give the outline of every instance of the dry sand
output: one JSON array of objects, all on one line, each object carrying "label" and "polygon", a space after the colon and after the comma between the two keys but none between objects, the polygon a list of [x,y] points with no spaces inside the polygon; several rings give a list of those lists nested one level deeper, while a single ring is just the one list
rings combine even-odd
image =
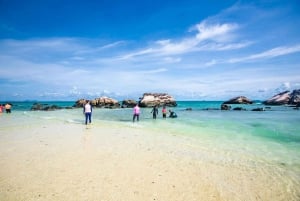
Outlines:
[{"label": "dry sand", "polygon": [[201,160],[201,155],[208,155],[210,151],[198,145],[193,137],[181,136],[166,132],[158,133],[144,130],[141,125],[105,123],[87,126],[79,124],[50,122],[38,126],[27,125],[3,131],[0,136],[0,201],[20,200],[93,201],[164,201],[235,200],[293,200],[300,197],[298,193],[287,189],[291,184],[275,180],[281,177],[284,172],[272,173],[275,177],[254,167],[234,165],[226,165],[211,161]]}]

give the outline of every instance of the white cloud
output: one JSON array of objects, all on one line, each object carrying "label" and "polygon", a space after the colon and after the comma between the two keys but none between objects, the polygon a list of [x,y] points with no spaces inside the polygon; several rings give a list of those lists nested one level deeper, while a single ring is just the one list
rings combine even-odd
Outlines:
[{"label": "white cloud", "polygon": [[182,55],[193,52],[206,51],[221,51],[244,48],[248,46],[253,43],[248,41],[246,42],[234,42],[235,40],[236,34],[232,34],[238,30],[239,26],[234,23],[229,23],[219,24],[221,23],[214,24],[210,24],[205,20],[194,26],[188,31],[192,32],[196,32],[191,36],[183,37],[175,41],[170,39],[158,40],[153,43],[148,47],[144,49],[120,56],[121,59],[131,59],[142,56],[147,57],[155,57],[177,55]]},{"label": "white cloud", "polygon": [[168,71],[167,70],[166,68],[160,68],[158,69],[151,69],[143,71],[139,71],[136,73],[145,74],[154,74],[164,72]]},{"label": "white cloud", "polygon": [[163,58],[163,61],[167,63],[177,63],[181,61],[182,59],[178,57],[167,57]]},{"label": "white cloud", "polygon": [[285,47],[287,46],[278,47],[265,51],[261,53],[255,54],[249,56],[238,58],[231,59],[230,58],[229,63],[236,63],[249,61],[253,61],[261,59],[267,59],[276,57],[290,54],[300,52],[300,45],[294,45],[296,46]]},{"label": "white cloud", "polygon": [[217,61],[213,59],[213,60],[210,61],[205,63],[206,66],[210,66],[214,65],[218,63]]},{"label": "white cloud", "polygon": [[195,26],[195,28],[198,32],[196,36],[196,39],[200,42],[206,40],[211,40],[221,42],[227,42],[231,40],[233,35],[229,34],[237,29],[238,29],[238,25],[233,23],[215,24],[209,24],[208,22],[204,21]]}]

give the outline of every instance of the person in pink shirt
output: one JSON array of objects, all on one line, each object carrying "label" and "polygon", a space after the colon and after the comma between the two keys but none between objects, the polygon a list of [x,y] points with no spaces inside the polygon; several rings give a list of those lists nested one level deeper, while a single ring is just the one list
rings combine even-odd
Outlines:
[{"label": "person in pink shirt", "polygon": [[134,123],[136,118],[138,122],[139,121],[140,109],[137,103],[136,105],[133,109],[133,121]]},{"label": "person in pink shirt", "polygon": [[0,113],[2,113],[3,112],[5,108],[4,105],[0,104]]}]

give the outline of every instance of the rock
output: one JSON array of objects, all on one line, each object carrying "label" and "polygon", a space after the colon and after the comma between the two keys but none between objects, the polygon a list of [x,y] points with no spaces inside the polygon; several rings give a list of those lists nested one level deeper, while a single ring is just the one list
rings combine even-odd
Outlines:
[{"label": "rock", "polygon": [[[107,108],[119,108],[120,106],[119,102],[116,100],[108,97],[102,96],[104,97],[97,98],[93,100],[90,100],[92,106],[96,107]],[[80,99],[76,101],[73,107],[84,107],[82,106],[86,103],[86,99]]]},{"label": "rock", "polygon": [[73,106],[74,107],[78,108],[79,107],[83,107],[83,106],[86,102],[86,100],[84,99],[80,99],[78,100],[77,100]]},{"label": "rock", "polygon": [[294,91],[290,94],[290,99],[289,104],[292,105],[299,105],[300,103],[300,89],[296,90],[292,90]]},{"label": "rock", "polygon": [[204,108],[206,109],[202,109],[205,110],[221,110],[218,108]]},{"label": "rock", "polygon": [[92,105],[97,107],[112,108],[119,108],[120,106],[119,102],[116,100],[108,97],[102,96],[104,97],[96,98],[96,99],[91,101],[91,103]]},{"label": "rock", "polygon": [[52,106],[47,106],[42,110],[47,111],[52,111],[60,109],[64,109],[63,108],[55,105],[50,105]]},{"label": "rock", "polygon": [[31,106],[31,110],[36,111],[40,110],[45,111],[52,111],[60,109],[63,109],[63,107],[60,107],[56,105],[50,105],[46,104],[34,103],[32,107]]},{"label": "rock", "polygon": [[222,104],[221,106],[221,110],[230,110],[231,108],[231,106],[230,105]]},{"label": "rock", "polygon": [[238,111],[242,111],[243,109],[243,111],[247,110],[241,107],[236,107],[234,108],[233,109],[233,110]]},{"label": "rock", "polygon": [[175,100],[172,96],[165,93],[144,93],[143,96],[139,102],[140,107],[152,107],[156,105],[159,106],[166,106],[173,107],[177,106],[177,104]]},{"label": "rock", "polygon": [[42,104],[38,103],[34,103],[31,108],[31,110],[35,110],[33,111],[38,110],[42,110],[43,106]]},{"label": "rock", "polygon": [[284,105],[289,103],[291,98],[289,92],[290,91],[285,91],[283,92],[282,92],[265,101],[263,101],[263,104],[268,105]]},{"label": "rock", "polygon": [[122,106],[120,107],[125,108],[132,108],[136,106],[137,102],[135,100],[127,99],[128,100],[123,100],[122,102]]},{"label": "rock", "polygon": [[238,96],[240,97],[236,97],[224,102],[223,104],[251,104],[254,102],[244,96]]},{"label": "rock", "polygon": [[298,90],[293,90],[293,91],[291,94],[290,91],[285,91],[278,94],[263,102],[263,104],[268,105],[295,105],[300,104],[300,89],[296,89]]},{"label": "rock", "polygon": [[265,111],[265,109],[263,108],[255,108],[250,111]]}]

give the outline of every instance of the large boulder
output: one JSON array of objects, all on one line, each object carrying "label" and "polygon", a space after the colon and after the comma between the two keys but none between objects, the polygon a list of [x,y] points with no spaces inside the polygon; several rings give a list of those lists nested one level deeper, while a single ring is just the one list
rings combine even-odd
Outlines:
[{"label": "large boulder", "polygon": [[254,102],[244,96],[239,96],[237,97],[236,97],[224,102],[223,104],[251,104]]},{"label": "large boulder", "polygon": [[170,95],[166,93],[144,93],[142,98],[141,99],[139,103],[140,107],[152,107],[156,105],[157,106],[166,106],[173,107],[177,106],[177,104],[174,98]]},{"label": "large boulder", "polygon": [[77,100],[73,106],[74,107],[78,107],[76,108],[80,107],[84,107],[82,106],[86,103],[86,99],[80,99],[78,100]]},{"label": "large boulder", "polygon": [[[93,100],[90,100],[92,106],[96,107],[105,108],[119,108],[120,106],[119,102],[116,100],[108,97],[102,96],[104,97],[97,98]],[[86,99],[80,99],[75,102],[74,107],[84,107],[82,106],[86,103]]]},{"label": "large boulder", "polygon": [[91,101],[92,105],[93,105],[97,107],[112,108],[119,108],[120,106],[119,102],[116,100],[115,99],[103,96],[104,97],[96,98],[96,99]]},{"label": "large boulder", "polygon": [[278,94],[263,102],[263,104],[268,105],[296,105],[300,103],[300,89],[296,89],[298,90],[293,90],[293,91],[291,94],[290,91],[285,91]]},{"label": "large boulder", "polygon": [[291,97],[290,98],[290,94],[289,92],[291,91],[285,91],[280,93],[276,95],[275,95],[269,99],[265,101],[263,101],[263,104],[268,105],[282,105],[289,104]]}]

